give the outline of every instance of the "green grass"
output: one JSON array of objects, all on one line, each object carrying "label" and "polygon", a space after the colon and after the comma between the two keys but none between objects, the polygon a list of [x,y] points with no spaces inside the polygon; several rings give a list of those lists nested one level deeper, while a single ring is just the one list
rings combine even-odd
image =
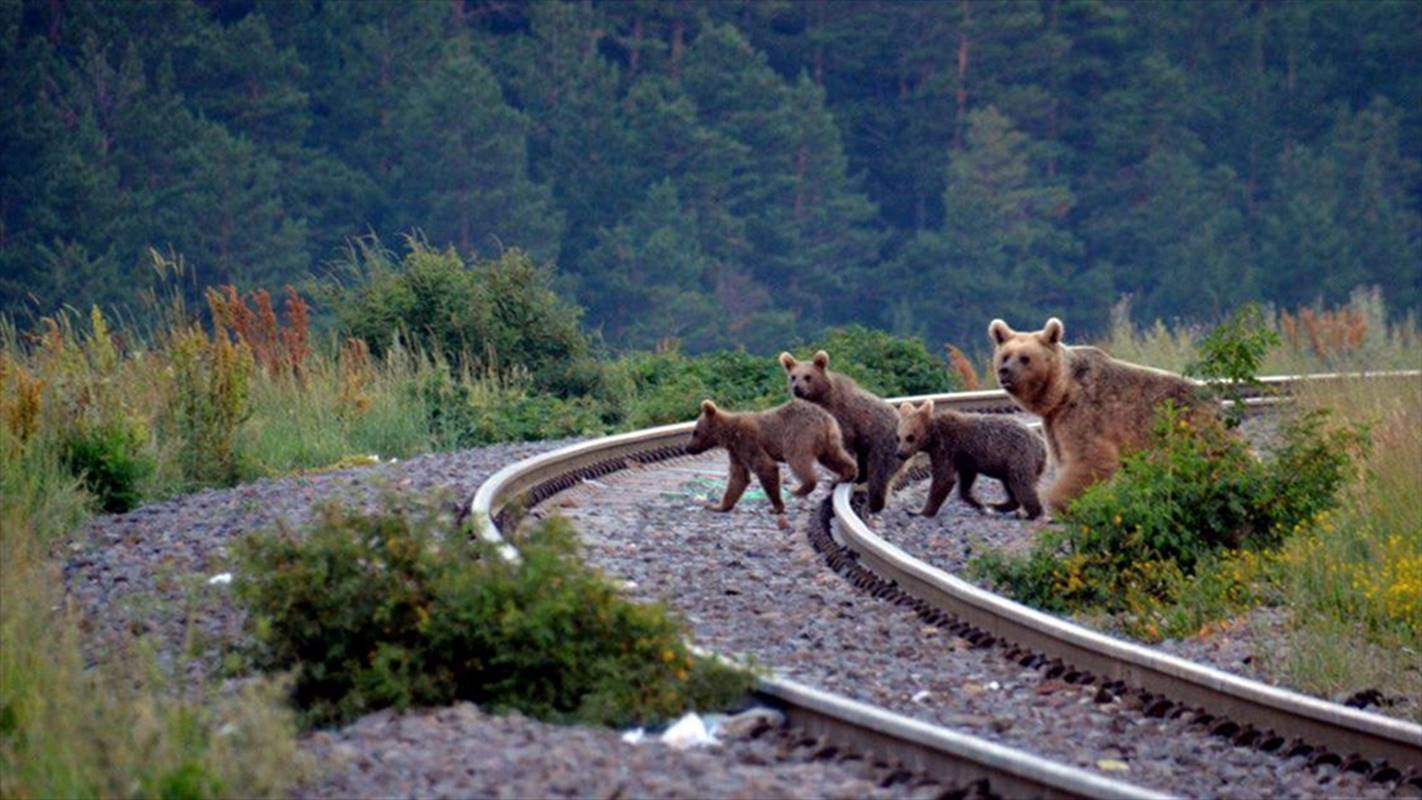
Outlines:
[{"label": "green grass", "polygon": [[[578,375],[596,387],[576,396],[539,392],[531,376],[514,368],[476,373],[451,367],[434,355],[389,346],[380,360],[350,342],[319,340],[294,373],[252,364],[240,396],[231,394],[242,345],[221,360],[211,333],[187,341],[201,369],[183,378],[175,360],[180,337],[192,333],[186,313],[174,304],[152,328],[111,330],[102,316],[62,314],[28,338],[9,320],[0,320],[0,769],[0,797],[280,794],[300,773],[292,738],[295,724],[270,685],[250,697],[201,703],[177,699],[141,652],[117,655],[91,667],[80,656],[80,622],[64,609],[57,554],[68,536],[98,507],[95,496],[63,459],[66,436],[93,431],[104,445],[68,463],[113,463],[114,502],[147,501],[209,485],[342,465],[371,454],[385,459],[494,441],[599,433],[691,418],[704,395],[744,408],[771,404],[783,397],[783,379],[773,357],[738,354],[637,353],[578,365]],[[1420,695],[1418,598],[1422,596],[1422,507],[1415,491],[1422,462],[1422,392],[1414,385],[1396,397],[1352,387],[1308,401],[1339,408],[1346,421],[1371,421],[1377,448],[1331,518],[1253,565],[1225,559],[1203,566],[1195,584],[1177,587],[1178,603],[1161,618],[1170,630],[1197,630],[1261,601],[1295,608],[1291,656],[1276,660],[1294,684],[1329,696],[1363,682],[1393,694]],[[1414,319],[1388,325],[1378,296],[1362,292],[1344,310],[1268,315],[1282,342],[1267,355],[1263,372],[1413,368],[1422,342]],[[955,382],[921,344],[848,329],[793,350],[802,356],[827,345],[835,364],[884,394],[953,389]],[[1157,325],[1138,331],[1122,315],[1103,345],[1117,357],[1177,370],[1194,360],[1199,330]],[[231,444],[222,471],[205,459],[213,442]],[[210,391],[206,407],[185,406],[195,385]]]},{"label": "green grass", "polygon": [[[1417,370],[1422,343],[1422,333],[1414,316],[1390,322],[1380,293],[1375,289],[1355,291],[1348,304],[1332,309],[1265,310],[1266,327],[1278,334],[1281,342],[1266,353],[1260,375],[1280,375],[1343,371]],[[1186,324],[1170,326],[1159,320],[1148,326],[1137,326],[1130,320],[1128,303],[1120,303],[1112,310],[1110,331],[1095,344],[1120,359],[1181,373],[1198,358],[1198,341],[1210,329],[1206,326]]]},{"label": "green grass", "polygon": [[1422,498],[1417,489],[1422,482],[1422,379],[1376,385],[1356,381],[1303,391],[1298,402],[1307,406],[1333,408],[1342,419],[1370,425],[1374,445],[1358,477],[1345,491],[1341,507],[1307,536],[1290,541],[1280,552],[1281,602],[1294,613],[1293,645],[1282,665],[1295,684],[1325,696],[1376,686],[1387,694],[1413,698],[1412,715],[1422,721],[1422,619]]},{"label": "green grass", "polygon": [[48,556],[49,549],[85,519],[92,500],[46,448],[23,448],[8,426],[0,425],[0,614],[0,797],[193,797],[282,795],[305,766],[296,753],[293,720],[272,682],[258,683],[239,695],[204,705],[176,697],[142,652],[118,653],[90,668],[80,653],[80,619],[65,608],[59,565]]}]

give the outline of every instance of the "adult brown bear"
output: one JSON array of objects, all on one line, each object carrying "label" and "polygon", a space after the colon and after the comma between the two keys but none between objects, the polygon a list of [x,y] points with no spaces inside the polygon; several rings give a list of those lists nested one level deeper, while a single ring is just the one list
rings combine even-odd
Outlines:
[{"label": "adult brown bear", "polygon": [[1115,473],[1123,456],[1146,444],[1159,406],[1167,400],[1200,413],[1209,413],[1207,404],[1199,395],[1196,385],[1180,376],[1114,359],[1096,347],[1063,346],[1063,323],[1052,317],[1039,332],[1015,332],[1001,319],[992,320],[988,332],[995,345],[994,362],[999,383],[1023,409],[1042,417],[1048,446],[1057,467],[1057,478],[1045,495],[1052,511],[1060,512],[1090,485]]}]

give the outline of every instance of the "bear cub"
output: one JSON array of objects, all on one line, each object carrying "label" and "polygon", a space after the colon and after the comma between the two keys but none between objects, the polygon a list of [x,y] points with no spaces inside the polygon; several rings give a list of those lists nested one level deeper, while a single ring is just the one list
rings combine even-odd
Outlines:
[{"label": "bear cub", "polygon": [[837,421],[843,433],[845,449],[855,456],[860,480],[868,480],[868,511],[878,513],[884,508],[889,484],[902,464],[896,453],[896,414],[888,403],[860,387],[848,376],[828,370],[829,355],[821,349],[809,362],[799,362],[788,352],[780,353],[779,360],[787,375],[788,388],[792,397],[807,400],[827,410]]},{"label": "bear cub", "polygon": [[758,412],[728,412],[717,407],[709,398],[701,403],[701,410],[686,451],[696,455],[715,447],[726,448],[730,460],[729,480],[720,504],[706,506],[711,510],[727,512],[733,508],[749,484],[752,472],[759,479],[782,529],[789,528],[779,488],[779,462],[787,462],[800,485],[791,492],[800,498],[809,494],[816,488],[815,462],[822,464],[844,481],[853,481],[857,474],[856,462],[843,447],[840,427],[829,413],[807,401],[793,400],[770,410]]},{"label": "bear cub", "polygon": [[1008,496],[1008,501],[992,504],[998,512],[1009,513],[1022,506],[1028,519],[1036,519],[1043,511],[1035,488],[1046,464],[1046,449],[1040,437],[1016,420],[996,415],[968,414],[946,409],[935,412],[933,400],[926,400],[919,408],[904,402],[898,409],[898,457],[906,460],[922,450],[930,456],[932,478],[928,497],[920,515],[934,517],[954,486],[955,475],[962,477],[959,492],[961,500],[981,512],[984,508],[970,491],[979,474],[1002,481]]}]

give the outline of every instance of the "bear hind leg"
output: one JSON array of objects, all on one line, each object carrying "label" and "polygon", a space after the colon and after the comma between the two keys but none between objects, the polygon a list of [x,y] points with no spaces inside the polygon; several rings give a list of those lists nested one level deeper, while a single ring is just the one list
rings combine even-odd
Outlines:
[{"label": "bear hind leg", "polygon": [[[876,457],[870,459],[872,464],[869,476],[868,509],[871,513],[880,513],[885,507],[890,483],[897,472],[901,462],[893,451],[876,452]],[[865,477],[861,474],[860,478]]]},{"label": "bear hind leg", "polygon": [[750,483],[750,474],[749,469],[738,461],[732,460],[729,470],[728,482],[721,502],[717,505],[707,504],[708,509],[721,512],[728,512],[734,507]]},{"label": "bear hind leg", "polygon": [[1113,473],[1116,465],[1114,457],[1106,453],[1091,453],[1082,458],[1076,459],[1061,465],[1059,476],[1047,492],[1047,505],[1056,514],[1063,512],[1071,502],[1093,484]]},{"label": "bear hind leg", "polygon": [[805,452],[792,454],[788,462],[791,472],[798,481],[798,486],[791,490],[791,494],[797,497],[804,497],[812,493],[817,485],[817,477],[815,469],[815,460],[812,453]]},{"label": "bear hind leg", "polygon": [[857,462],[838,442],[831,441],[824,448],[818,456],[818,462],[835,474],[841,482],[851,482],[857,479],[860,474]]},{"label": "bear hind leg", "polygon": [[998,504],[994,506],[997,510],[1007,513],[1016,509],[1020,503],[1028,520],[1038,518],[1042,512],[1042,508],[1035,486],[1035,479],[1026,471],[1019,470],[1008,477],[1004,484],[1009,497],[1009,502]]},{"label": "bear hind leg", "polygon": [[978,474],[976,470],[968,468],[959,469],[961,480],[959,487],[959,495],[963,502],[978,511],[983,511],[983,506],[972,493],[972,488],[976,479]]}]

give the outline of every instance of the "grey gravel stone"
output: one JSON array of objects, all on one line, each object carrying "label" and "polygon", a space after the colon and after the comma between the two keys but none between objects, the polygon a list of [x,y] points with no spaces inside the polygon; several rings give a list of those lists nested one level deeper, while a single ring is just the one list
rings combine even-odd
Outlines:
[{"label": "grey gravel stone", "polygon": [[945,787],[916,780],[880,787],[884,773],[861,760],[824,757],[819,743],[802,744],[798,735],[777,726],[756,736],[730,738],[715,746],[677,751],[653,740],[635,745],[624,743],[615,731],[545,724],[514,714],[491,716],[463,702],[449,708],[397,714],[388,711],[372,714],[343,729],[312,734],[304,744],[328,770],[319,783],[302,788],[297,797],[362,797],[374,794],[414,797],[654,797],[677,798],[723,797],[790,798],[800,797],[901,798],[942,795]]},{"label": "grey gravel stone", "polygon": [[[670,463],[664,484],[604,476],[605,487],[575,488],[572,506],[556,509],[572,520],[583,539],[589,560],[617,578],[634,582],[633,597],[666,601],[687,615],[699,644],[726,655],[748,656],[799,681],[933,722],[956,725],[971,733],[1093,771],[1107,746],[1123,754],[1130,771],[1110,775],[1186,796],[1261,797],[1387,796],[1387,789],[1369,785],[1353,774],[1324,782],[1312,771],[1279,774],[1279,757],[1240,747],[1191,727],[1186,719],[1149,719],[1141,715],[1139,699],[1129,694],[1107,703],[1093,703],[1099,688],[1052,682],[1003,658],[1003,649],[963,647],[944,635],[925,635],[923,622],[910,610],[868,597],[825,568],[803,532],[828,490],[788,503],[793,532],[778,531],[763,499],[747,497],[728,515],[702,510],[703,494],[718,492],[724,468],[717,458]],[[934,553],[960,551],[963,539],[1027,542],[1039,528],[1034,522],[981,516],[954,500],[921,529],[942,543]],[[917,508],[921,498],[893,496],[879,528],[896,544],[908,547],[904,508]],[[912,700],[922,689],[931,692],[931,703]],[[600,495],[616,501],[599,506]]]}]

